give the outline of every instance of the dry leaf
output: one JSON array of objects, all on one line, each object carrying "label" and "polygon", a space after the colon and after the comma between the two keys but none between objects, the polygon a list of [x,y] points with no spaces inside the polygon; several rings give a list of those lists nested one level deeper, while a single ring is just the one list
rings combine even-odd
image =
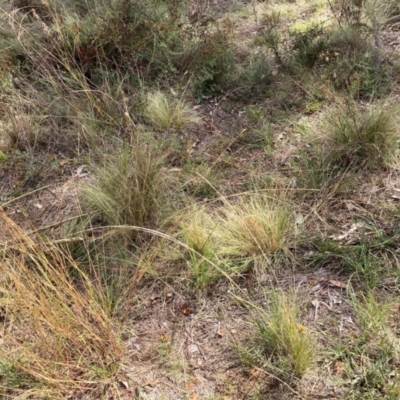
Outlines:
[{"label": "dry leaf", "polygon": [[333,305],[340,304],[342,303],[342,299],[340,297],[332,295],[333,294],[329,294],[329,304],[331,308]]},{"label": "dry leaf", "polygon": [[358,331],[356,329],[352,328],[350,329],[349,330],[349,335],[353,338],[358,338],[360,335]]},{"label": "dry leaf", "polygon": [[76,175],[80,176],[82,174],[83,170],[85,167],[85,165],[82,165],[78,167],[76,171]]},{"label": "dry leaf", "polygon": [[345,366],[345,363],[341,361],[337,361],[334,366],[334,370],[333,371],[335,376],[342,378],[343,378],[345,374],[344,370]]},{"label": "dry leaf", "polygon": [[144,383],[144,386],[149,386],[153,388],[157,386],[157,384],[161,381],[159,380],[161,379],[157,378],[153,380],[148,382]]},{"label": "dry leaf", "polygon": [[319,307],[320,303],[317,299],[315,299],[310,303],[317,309]]},{"label": "dry leaf", "polygon": [[190,354],[199,353],[199,349],[197,345],[195,344],[190,344],[188,347],[188,351]]},{"label": "dry leaf", "polygon": [[181,307],[181,311],[183,314],[187,316],[193,314],[194,312],[194,310],[190,308],[189,307],[189,306],[185,304]]},{"label": "dry leaf", "polygon": [[333,286],[346,289],[347,288],[347,284],[336,280],[329,280],[329,283]]},{"label": "dry leaf", "polygon": [[199,396],[197,392],[193,394],[190,398],[190,400],[199,400]]},{"label": "dry leaf", "polygon": [[218,336],[222,338],[223,337],[226,335],[226,330],[224,329],[222,329],[218,331],[217,334]]},{"label": "dry leaf", "polygon": [[187,383],[186,388],[187,391],[192,392],[195,388],[196,386],[200,384],[200,382],[198,378],[193,378],[192,380]]},{"label": "dry leaf", "polygon": [[129,389],[129,385],[128,382],[121,380],[118,381],[120,385],[124,387],[125,389]]},{"label": "dry leaf", "polygon": [[253,380],[258,380],[261,376],[261,372],[260,370],[256,368],[253,368],[249,371],[250,375],[250,379]]}]

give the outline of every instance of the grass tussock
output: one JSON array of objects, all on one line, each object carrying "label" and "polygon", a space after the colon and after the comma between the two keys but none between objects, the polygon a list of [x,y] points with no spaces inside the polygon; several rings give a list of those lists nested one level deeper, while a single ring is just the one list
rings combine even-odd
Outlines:
[{"label": "grass tussock", "polygon": [[234,201],[225,200],[222,207],[212,210],[202,207],[194,208],[182,221],[180,225],[182,239],[189,251],[189,267],[196,278],[197,286],[202,286],[224,276],[243,271],[247,269],[247,261],[257,257],[263,257],[267,259],[274,254],[287,252],[294,238],[293,232],[294,226],[293,215],[289,207],[282,198],[277,199],[270,197],[265,194],[254,193],[239,197]]},{"label": "grass tussock", "polygon": [[[0,353],[0,370],[2,394],[12,396],[27,396],[37,398],[64,398],[73,395],[102,391],[111,384],[119,369],[123,350],[119,325],[104,310],[102,293],[72,259],[52,244],[41,239],[31,237],[5,216],[2,210],[1,218],[10,240],[3,244],[1,264],[2,281],[1,288],[1,303],[6,311],[5,326]],[[79,280],[79,284],[71,279],[71,269]]]},{"label": "grass tussock", "polygon": [[187,245],[195,252],[207,258],[212,258],[213,254],[215,254],[217,250],[212,236],[217,224],[207,212],[202,208],[194,209],[193,213],[188,214],[188,218],[181,223],[182,234]]},{"label": "grass tussock", "polygon": [[294,377],[301,378],[307,371],[315,360],[315,344],[313,339],[306,327],[300,324],[298,320],[298,310],[296,304],[295,299],[280,291],[270,292],[270,296],[266,299],[268,305],[266,310],[257,308],[255,312],[254,323],[256,329],[250,341],[251,345],[240,349],[239,352],[243,361],[247,364],[252,367],[256,366],[264,369],[273,375],[288,380]]},{"label": "grass tussock", "polygon": [[188,105],[181,99],[178,101],[171,101],[164,93],[157,91],[158,92],[149,93],[147,97],[147,105],[145,113],[146,119],[156,128],[162,130],[179,130],[191,125],[195,124],[200,121],[198,114]]},{"label": "grass tussock", "polygon": [[217,218],[219,224],[219,228],[216,234],[221,247],[221,252],[232,255],[246,256],[250,256],[274,253],[287,250],[289,245],[293,228],[293,214],[286,202],[283,198],[276,199],[265,194],[256,194],[241,197],[235,202],[227,203]]},{"label": "grass tussock", "polygon": [[328,121],[328,133],[325,139],[328,144],[326,150],[332,163],[342,167],[355,169],[385,167],[395,155],[398,149],[398,143],[399,139],[396,126],[397,125],[398,111],[393,108],[378,108],[372,107],[363,111],[354,106],[347,106],[343,105],[333,112]]},{"label": "grass tussock", "polygon": [[[162,182],[161,173],[162,158],[154,150],[138,145],[124,151],[117,157],[111,157],[105,161],[105,165],[96,170],[97,182],[82,186],[82,193],[83,199],[89,210],[93,211],[95,217],[100,217],[107,225],[126,225],[142,227],[156,218],[160,211],[160,199]],[[132,236],[135,231],[130,231]]]},{"label": "grass tussock", "polygon": [[208,214],[204,208],[196,208],[181,222],[180,227],[182,238],[182,242],[187,246],[189,259],[188,260],[188,266],[195,280],[197,287],[202,287],[207,285],[221,277],[226,269],[223,263],[219,263],[220,269],[216,267],[215,262],[218,262],[218,246],[213,235],[217,226],[216,222],[212,218],[210,214]]},{"label": "grass tussock", "polygon": [[[293,214],[283,199],[275,199],[264,194],[255,193],[239,197],[236,201],[225,201],[223,206],[209,213],[203,209],[195,212],[195,216],[190,216],[187,222],[183,223],[182,228],[183,234],[189,246],[201,254],[212,253],[216,252],[222,256],[236,256],[243,257],[267,254],[271,254],[288,249],[293,226]],[[212,246],[216,250],[211,250]]]}]

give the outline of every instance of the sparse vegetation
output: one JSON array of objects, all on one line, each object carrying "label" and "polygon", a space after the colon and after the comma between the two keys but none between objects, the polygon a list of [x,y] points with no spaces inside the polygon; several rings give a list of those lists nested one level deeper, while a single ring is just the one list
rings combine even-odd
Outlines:
[{"label": "sparse vegetation", "polygon": [[249,399],[399,399],[398,290],[399,275],[399,116],[397,105],[400,55],[395,45],[400,8],[398,0],[221,1],[193,0],[65,0],[0,0],[0,398],[9,399]]}]

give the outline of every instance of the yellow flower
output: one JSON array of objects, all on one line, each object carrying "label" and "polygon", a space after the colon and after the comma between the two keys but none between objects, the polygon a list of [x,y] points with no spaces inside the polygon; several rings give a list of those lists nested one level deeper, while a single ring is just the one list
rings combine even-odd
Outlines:
[{"label": "yellow flower", "polygon": [[298,325],[298,332],[301,334],[303,334],[307,332],[307,327],[303,325]]},{"label": "yellow flower", "polygon": [[161,338],[160,338],[163,343],[165,343],[169,341],[169,338],[167,334],[165,334],[161,335]]}]

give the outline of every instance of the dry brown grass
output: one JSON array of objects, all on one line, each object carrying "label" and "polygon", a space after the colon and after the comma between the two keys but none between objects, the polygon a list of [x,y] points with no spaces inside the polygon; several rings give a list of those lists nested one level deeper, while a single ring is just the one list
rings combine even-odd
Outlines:
[{"label": "dry brown grass", "polygon": [[9,239],[2,242],[1,275],[1,304],[5,314],[3,329],[2,345],[0,351],[0,368],[2,394],[12,396],[26,396],[28,393],[35,398],[64,398],[86,392],[101,391],[111,384],[120,367],[120,361],[123,354],[123,345],[121,341],[121,327],[106,312],[105,301],[100,288],[96,286],[72,259],[53,244],[40,237],[32,237],[14,223],[1,210],[0,217]]}]

